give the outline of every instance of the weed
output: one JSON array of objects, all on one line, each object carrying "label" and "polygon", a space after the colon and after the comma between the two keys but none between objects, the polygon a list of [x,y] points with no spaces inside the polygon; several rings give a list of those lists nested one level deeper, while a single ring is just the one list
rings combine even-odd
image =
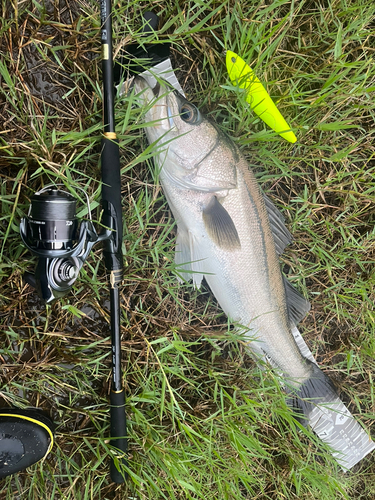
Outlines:
[{"label": "weed", "polygon": [[[22,246],[19,235],[19,220],[27,211],[31,194],[50,182],[62,183],[80,199],[79,185],[88,193],[95,220],[100,221],[100,158],[101,108],[99,15],[97,2],[43,1],[3,2],[0,32],[0,149],[1,203],[0,318],[1,396],[3,405],[38,406],[50,412],[57,424],[56,445],[46,461],[2,482],[1,499],[239,499],[374,499],[374,456],[366,458],[348,474],[342,474],[320,441],[306,429],[298,429],[271,371],[260,371],[249,358],[243,336],[233,331],[207,287],[199,291],[177,284],[173,255],[175,238],[174,224],[152,166],[153,151],[145,145],[140,114],[129,96],[117,96],[116,117],[122,155],[122,175],[125,275],[122,291],[122,347],[129,427],[129,482],[120,488],[108,480],[110,347],[107,282],[100,249],[93,251],[70,294],[46,309],[31,288],[23,283],[22,274],[35,268],[35,258]],[[312,310],[300,328],[321,365],[345,393],[350,410],[371,431],[374,423],[374,225],[374,106],[375,73],[373,61],[374,6],[363,0],[277,1],[140,2],[136,0],[114,5],[115,54],[131,43],[171,41],[171,53],[176,72],[188,98],[192,100],[238,143],[264,188],[282,209],[296,241],[281,258],[289,276],[312,302]],[[297,135],[299,141],[292,146],[266,129],[228,80],[224,62],[224,50],[231,48],[252,65]],[[141,12],[153,8],[161,17],[159,34],[142,38],[139,28]]]}]

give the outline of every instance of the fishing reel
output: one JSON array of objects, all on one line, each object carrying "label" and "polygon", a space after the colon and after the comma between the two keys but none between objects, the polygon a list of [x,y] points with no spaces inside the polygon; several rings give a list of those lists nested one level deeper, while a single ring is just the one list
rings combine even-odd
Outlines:
[{"label": "fishing reel", "polygon": [[31,202],[27,216],[22,219],[20,225],[20,235],[26,247],[39,258],[34,276],[30,273],[25,273],[25,281],[37,289],[38,294],[46,303],[50,303],[54,300],[63,296],[68,293],[76,280],[83,265],[95,243],[111,238],[111,230],[106,230],[98,235],[92,222],[88,196],[84,191],[86,197],[89,219],[79,222],[76,216],[76,208],[77,200],[70,194],[55,187],[47,186],[31,196]]}]

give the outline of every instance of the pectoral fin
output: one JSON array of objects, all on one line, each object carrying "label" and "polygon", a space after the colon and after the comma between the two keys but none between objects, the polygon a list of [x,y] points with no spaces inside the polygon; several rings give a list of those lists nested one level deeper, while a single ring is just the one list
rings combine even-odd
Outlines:
[{"label": "pectoral fin", "polygon": [[209,236],[214,242],[218,246],[222,249],[232,251],[240,248],[241,246],[237,231],[233,221],[225,208],[221,205],[216,196],[213,196],[211,200],[203,212],[203,221],[207,232]]}]

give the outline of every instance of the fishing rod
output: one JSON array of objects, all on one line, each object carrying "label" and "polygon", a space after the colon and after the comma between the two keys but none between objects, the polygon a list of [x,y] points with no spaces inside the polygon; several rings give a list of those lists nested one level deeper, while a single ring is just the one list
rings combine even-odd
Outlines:
[{"label": "fishing rod", "polygon": [[[127,439],[125,405],[125,393],[122,383],[121,358],[120,307],[120,292],[119,287],[122,280],[123,269],[122,240],[122,219],[120,163],[119,146],[115,130],[114,100],[113,62],[112,49],[112,9],[111,0],[101,0],[100,6],[101,22],[103,98],[103,110],[104,136],[102,140],[101,165],[102,179],[102,203],[103,215],[102,222],[106,227],[111,229],[111,237],[104,241],[104,257],[106,269],[110,274],[110,306],[111,328],[112,362],[112,384],[110,396],[110,412],[111,444],[121,452],[120,461],[126,466]],[[116,483],[123,483],[126,476],[116,467],[115,461],[112,457],[110,469],[111,479]]]},{"label": "fishing rod", "polygon": [[110,277],[110,321],[112,356],[112,379],[110,397],[110,425],[111,443],[120,453],[111,459],[110,471],[111,479],[116,483],[123,483],[127,476],[118,469],[127,464],[125,456],[127,451],[125,400],[125,392],[122,384],[120,318],[120,286],[123,270],[121,188],[119,146],[115,132],[111,5],[111,0],[101,0],[101,37],[103,53],[102,67],[103,79],[103,133],[101,157],[103,224],[106,228],[98,235],[92,221],[88,194],[83,190],[86,200],[88,220],[78,221],[76,215],[76,199],[68,191],[56,187],[65,185],[47,185],[32,196],[28,214],[20,222],[20,235],[26,247],[38,257],[38,261],[35,273],[26,273],[24,277],[26,282],[36,288],[41,298],[48,304],[65,295],[70,291],[93,246],[101,240],[104,244],[103,252],[105,265]]}]

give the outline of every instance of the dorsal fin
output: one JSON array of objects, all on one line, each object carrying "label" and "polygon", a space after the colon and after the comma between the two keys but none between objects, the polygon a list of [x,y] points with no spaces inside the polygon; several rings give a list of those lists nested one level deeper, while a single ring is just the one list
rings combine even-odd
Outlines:
[{"label": "dorsal fin", "polygon": [[309,301],[304,298],[294,287],[287,279],[284,275],[283,278],[284,286],[285,290],[288,314],[289,319],[292,324],[297,325],[305,316],[310,309],[311,306]]},{"label": "dorsal fin", "polygon": [[265,203],[269,218],[271,228],[275,243],[277,255],[281,255],[282,254],[286,246],[290,244],[293,240],[292,236],[288,229],[286,228],[285,223],[285,219],[281,213],[267,196],[263,194]]},{"label": "dorsal fin", "polygon": [[[271,230],[274,237],[276,251],[278,255],[282,254],[286,246],[290,244],[293,240],[292,235],[286,227],[285,224],[285,219],[282,214],[268,197],[263,194],[265,203],[269,218]],[[283,278],[289,319],[292,324],[297,325],[305,316],[310,309],[311,306],[309,301],[302,296],[287,279],[284,275]]]}]

